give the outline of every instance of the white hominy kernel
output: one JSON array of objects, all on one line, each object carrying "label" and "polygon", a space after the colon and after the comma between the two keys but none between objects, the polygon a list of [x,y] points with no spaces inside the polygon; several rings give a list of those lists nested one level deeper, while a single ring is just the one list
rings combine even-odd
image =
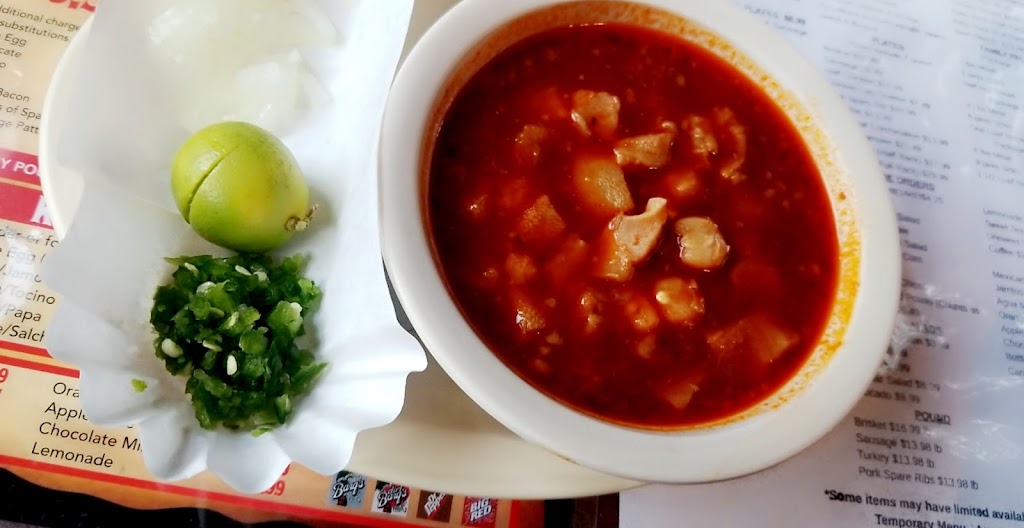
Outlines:
[{"label": "white hominy kernel", "polygon": [[237,371],[237,361],[233,355],[228,355],[226,363],[226,372],[229,376],[233,376]]},{"label": "white hominy kernel", "polygon": [[214,282],[206,281],[198,286],[196,290],[196,294],[203,294],[215,286]]},{"label": "white hominy kernel", "polygon": [[203,340],[202,344],[205,348],[218,352],[222,350],[222,348],[216,343],[209,340]]},{"label": "white hominy kernel", "polygon": [[161,351],[167,356],[173,358],[179,357],[183,354],[183,350],[175,342],[168,338],[164,338],[161,343]]},{"label": "white hominy kernel", "polygon": [[247,269],[240,265],[236,265],[234,268],[236,272],[237,272],[243,275],[248,276],[252,275],[252,273]]},{"label": "white hominy kernel", "polygon": [[679,255],[683,264],[692,268],[708,271],[721,267],[729,253],[729,246],[725,241],[717,225],[710,219],[706,217],[687,217],[676,221],[675,230],[680,251]]}]

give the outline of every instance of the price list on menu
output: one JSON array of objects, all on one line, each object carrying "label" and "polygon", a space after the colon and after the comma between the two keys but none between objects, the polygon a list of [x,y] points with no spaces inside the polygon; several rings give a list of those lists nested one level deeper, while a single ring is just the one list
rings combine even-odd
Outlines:
[{"label": "price list on menu", "polygon": [[1024,527],[1024,155],[1024,1],[1016,0],[821,0],[739,0],[740,6],[783,34],[829,80],[856,117],[875,150],[895,206],[902,247],[903,277],[901,305],[888,356],[858,405],[830,434],[801,454],[770,470],[728,482],[695,486],[650,486],[621,494],[621,526],[685,526]]}]

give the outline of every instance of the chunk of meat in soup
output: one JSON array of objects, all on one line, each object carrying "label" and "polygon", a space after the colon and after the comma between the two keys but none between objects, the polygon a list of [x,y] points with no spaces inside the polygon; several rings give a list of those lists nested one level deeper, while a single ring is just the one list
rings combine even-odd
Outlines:
[{"label": "chunk of meat in soup", "polygon": [[741,354],[758,365],[765,365],[776,360],[799,342],[799,335],[785,327],[768,314],[759,313],[742,318],[729,325],[709,333],[706,337],[707,343],[713,351],[721,355],[733,356]]},{"label": "chunk of meat in soup", "polygon": [[519,290],[513,289],[510,293],[514,315],[514,321],[524,335],[536,332],[545,328],[547,324],[547,320],[544,310],[543,304],[537,302],[524,292]]},{"label": "chunk of meat in soup", "polygon": [[607,92],[596,92],[589,90],[577,90],[571,96],[572,104],[571,119],[582,134],[589,137],[593,134],[602,138],[610,139],[618,127],[621,104],[619,98]]},{"label": "chunk of meat in soup", "polygon": [[647,260],[656,248],[668,216],[667,199],[655,197],[649,199],[644,212],[636,215],[618,215],[611,220],[599,238],[596,257],[597,267],[596,272],[598,276],[618,281],[626,281],[632,276],[634,266]]},{"label": "chunk of meat in soup", "polygon": [[632,209],[634,204],[630,191],[627,185],[623,171],[611,156],[583,155],[576,159],[573,165],[572,176],[574,187],[581,204],[593,214],[607,218]]},{"label": "chunk of meat in soup", "polygon": [[681,128],[684,135],[688,136],[689,143],[691,152],[706,165],[710,165],[711,157],[718,152],[718,142],[715,138],[711,121],[704,117],[697,115],[689,115],[681,121]]},{"label": "chunk of meat in soup", "polygon": [[723,141],[729,148],[728,153],[723,152],[727,157],[719,167],[719,174],[728,181],[738,182],[743,180],[745,176],[740,170],[746,158],[747,144],[746,129],[738,120],[733,111],[727,108],[717,108],[714,112],[714,119],[719,129],[726,132],[721,136]]},{"label": "chunk of meat in soup", "polygon": [[716,269],[724,263],[729,252],[729,247],[722,236],[717,225],[707,217],[687,217],[677,221],[675,226],[680,252],[680,258],[684,264],[692,268],[702,270],[711,270]]},{"label": "chunk of meat in soup", "polygon": [[662,386],[660,393],[667,403],[677,410],[681,410],[687,407],[699,389],[698,380],[686,378],[667,383]]},{"label": "chunk of meat in soup", "polygon": [[543,247],[556,242],[566,229],[566,224],[555,208],[550,199],[547,195],[543,195],[538,198],[523,212],[517,225],[516,232],[518,236],[524,243],[536,247]]},{"label": "chunk of meat in soup", "polygon": [[666,122],[661,125],[662,132],[624,138],[616,142],[614,148],[615,157],[620,166],[627,167],[633,167],[637,166],[650,169],[661,168],[670,161],[671,149],[678,129],[672,122]]}]

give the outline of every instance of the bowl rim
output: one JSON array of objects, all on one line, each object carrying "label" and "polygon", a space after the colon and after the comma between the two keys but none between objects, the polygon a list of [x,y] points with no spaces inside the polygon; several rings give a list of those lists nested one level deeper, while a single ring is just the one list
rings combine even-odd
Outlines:
[{"label": "bowl rim", "polygon": [[472,45],[515,18],[537,9],[591,0],[462,0],[440,18],[409,53],[392,86],[380,132],[378,192],[382,252],[395,292],[426,348],[457,385],[481,407],[513,432],[562,456],[602,472],[650,482],[696,483],[722,480],[757,472],[795,455],[828,433],[857,403],[873,377],[886,350],[898,307],[900,274],[899,246],[893,205],[873,151],[855,119],[825,79],[780,36],[734,5],[716,0],[640,0],[635,3],[674,13],[713,33],[774,76],[811,111],[828,134],[856,191],[853,199],[860,242],[859,280],[852,312],[841,347],[852,349],[835,356],[798,395],[774,410],[718,427],[665,432],[626,428],[582,414],[536,390],[491,353],[462,316],[436,266],[420,212],[420,154],[437,92]]}]

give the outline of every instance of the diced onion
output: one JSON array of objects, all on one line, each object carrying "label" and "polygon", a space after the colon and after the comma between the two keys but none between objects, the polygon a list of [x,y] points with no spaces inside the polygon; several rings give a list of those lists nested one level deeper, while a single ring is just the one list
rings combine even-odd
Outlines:
[{"label": "diced onion", "polygon": [[241,120],[256,124],[276,134],[283,134],[309,109],[323,104],[328,97],[326,90],[307,67],[300,52],[333,45],[338,39],[336,30],[318,3],[312,0],[178,0],[169,4],[148,26],[148,35],[156,58],[167,72],[184,126],[193,131],[218,121]]}]

